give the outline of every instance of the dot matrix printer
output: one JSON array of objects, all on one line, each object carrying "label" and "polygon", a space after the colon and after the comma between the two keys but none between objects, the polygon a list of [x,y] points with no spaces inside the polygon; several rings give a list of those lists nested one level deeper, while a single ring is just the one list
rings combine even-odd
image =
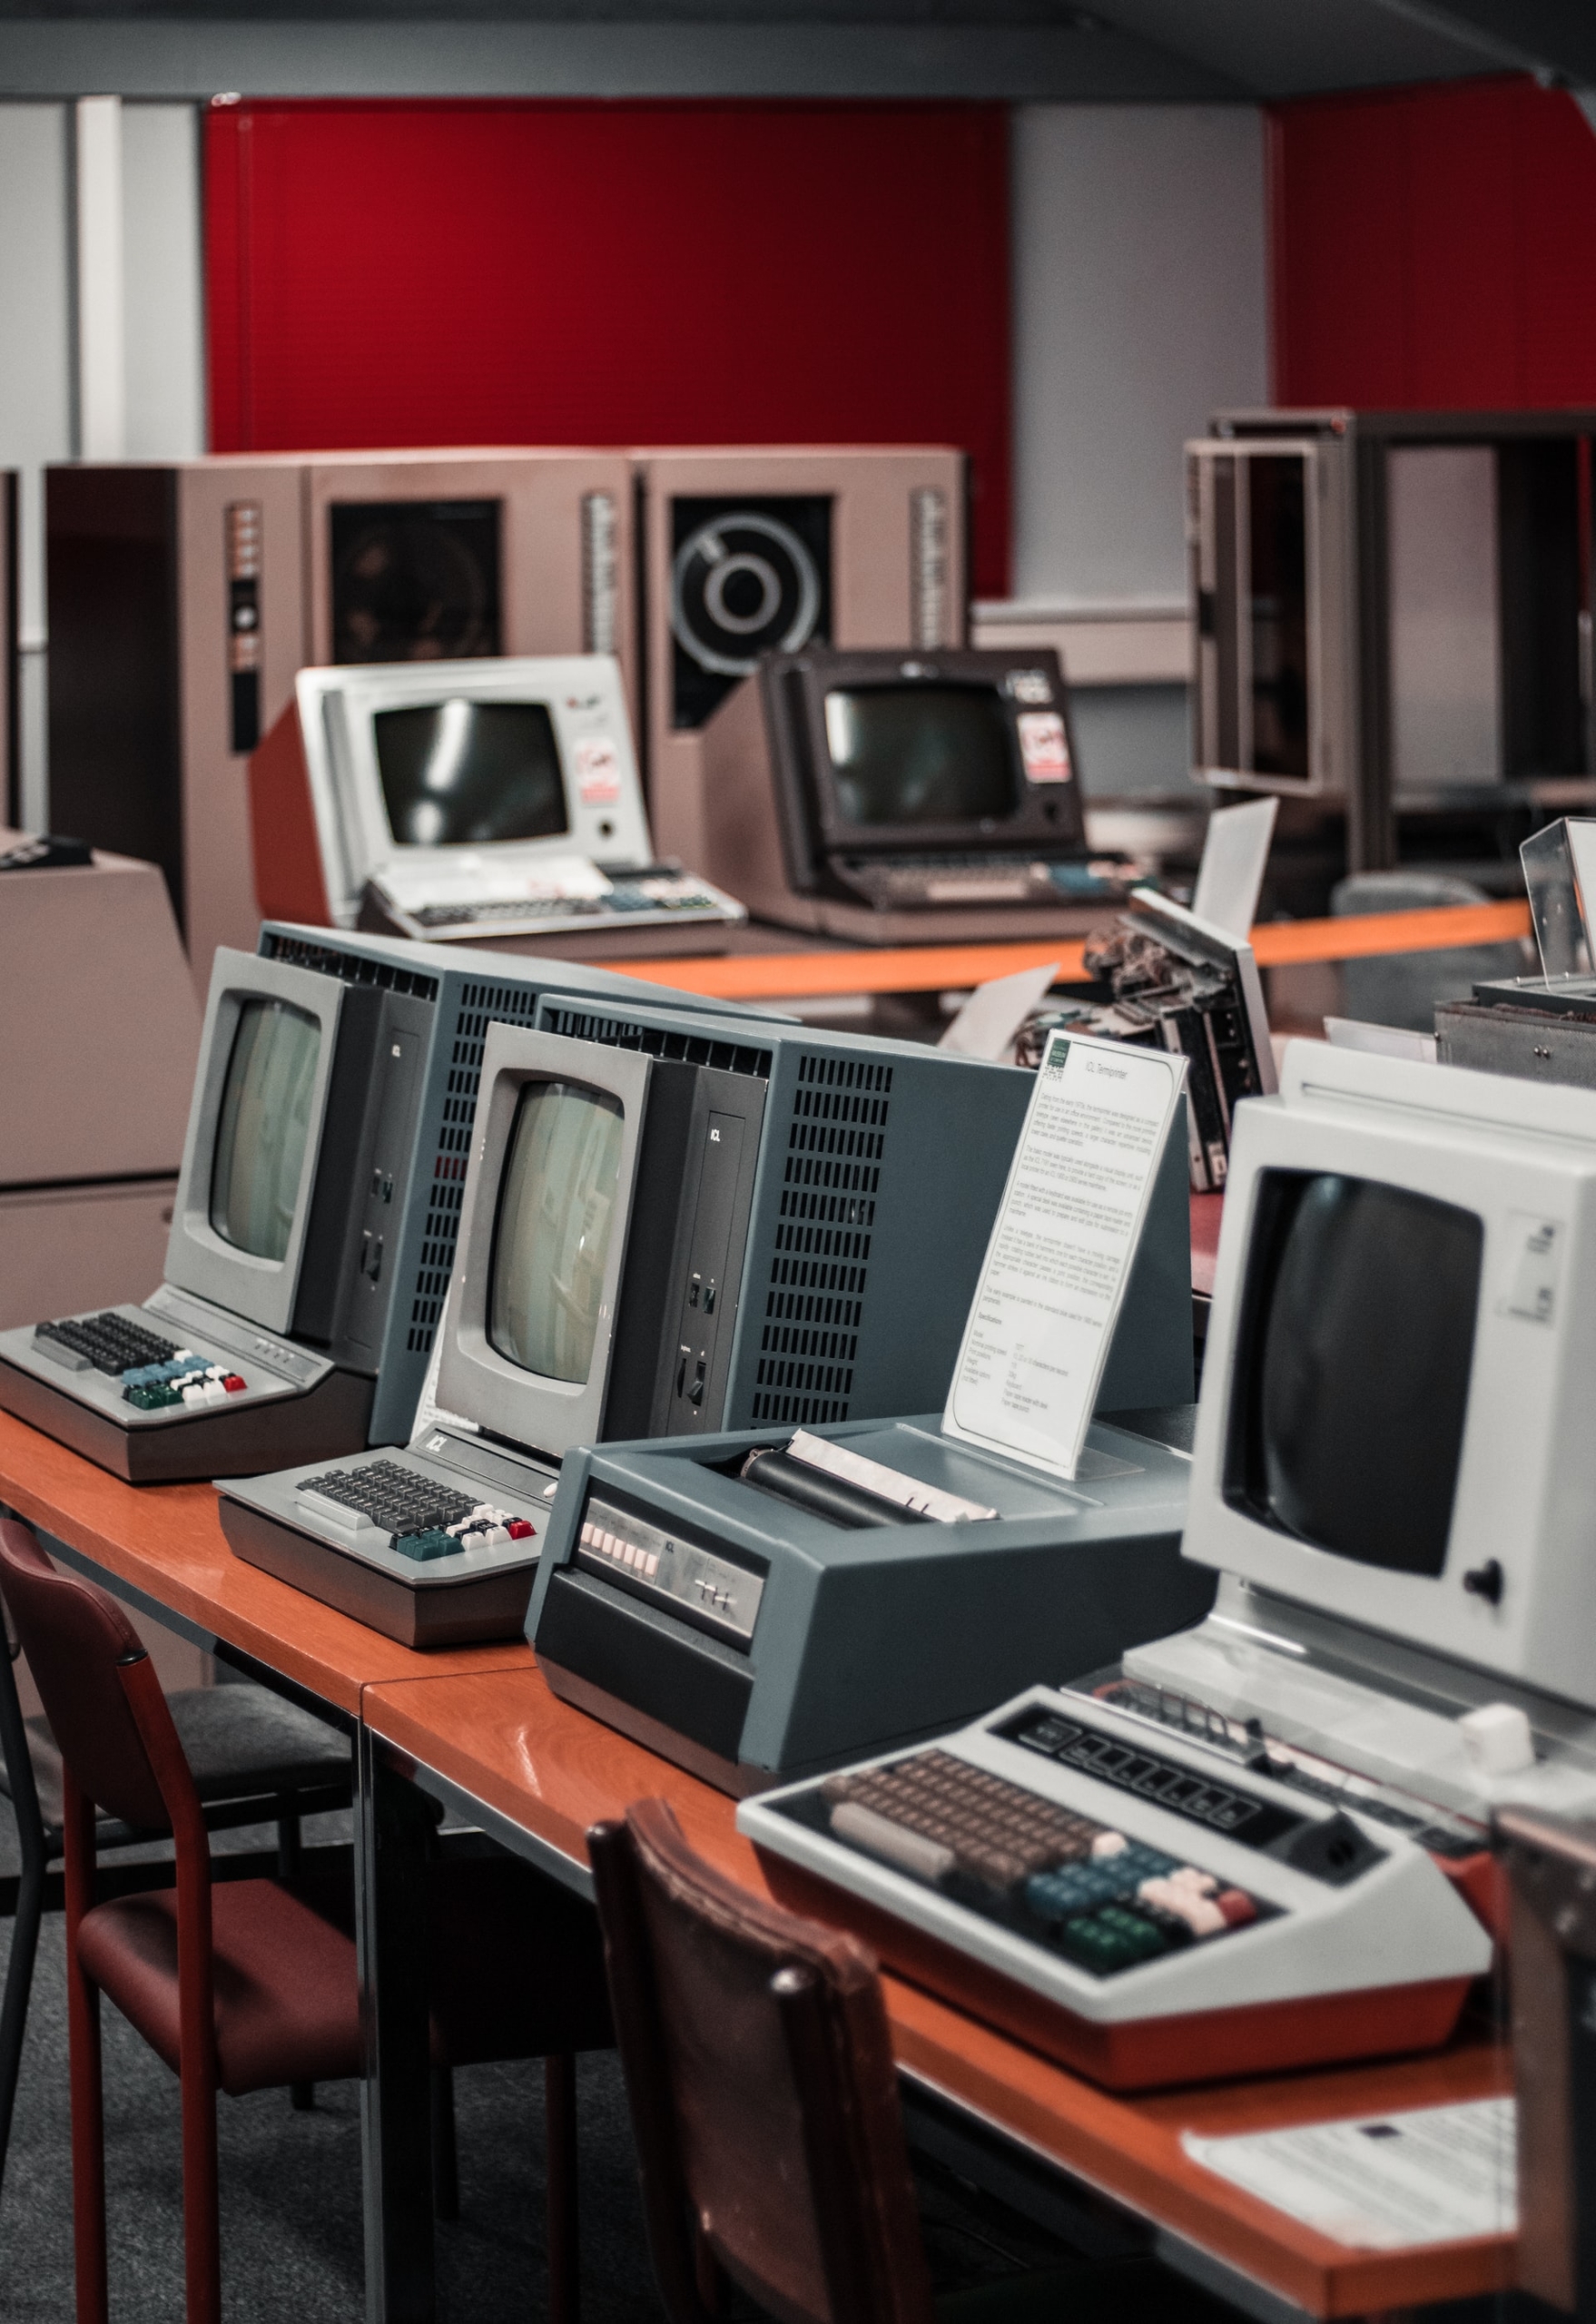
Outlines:
[{"label": "dot matrix printer", "polygon": [[1133,1649],[1109,1677],[1024,1696],[923,1755],[769,1795],[739,1811],[776,1882],[822,1909],[842,1890],[889,1960],[1073,2065],[1125,2086],[1425,2046],[1444,2039],[1491,1953],[1498,1904],[1488,1834],[1497,1807],[1588,1817],[1596,1809],[1596,1565],[1590,1556],[1596,1456],[1586,1405],[1596,1346],[1596,1095],[1300,1043],[1287,1051],[1281,1094],[1238,1108],[1193,1464],[1186,1557],[1220,1577],[1214,1611],[1197,1627]]}]

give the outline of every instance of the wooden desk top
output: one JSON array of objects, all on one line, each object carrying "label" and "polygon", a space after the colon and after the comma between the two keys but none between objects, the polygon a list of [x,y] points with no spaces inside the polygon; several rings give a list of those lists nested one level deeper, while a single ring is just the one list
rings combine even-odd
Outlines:
[{"label": "wooden desk top", "polygon": [[215,1488],[207,1483],[132,1486],[8,1414],[0,1412],[0,1502],[156,1601],[353,1717],[360,1715],[362,1689],[377,1681],[531,1665],[530,1649],[519,1641],[425,1654],[406,1648],[234,1557],[221,1529]]},{"label": "wooden desk top", "polygon": [[[627,975],[705,996],[735,1000],[777,1000],[823,996],[965,990],[992,978],[1057,961],[1059,982],[1079,981],[1083,975],[1081,941],[1061,938],[1049,940],[1006,940],[978,944],[737,954],[618,962]],[[1531,933],[1527,901],[1506,901],[1417,911],[1259,925],[1250,935],[1260,967],[1296,965],[1504,941]]]},{"label": "wooden desk top", "polygon": [[[895,1977],[885,1984],[896,2054],[905,2069],[1102,2191],[1319,2316],[1336,2317],[1491,2291],[1512,2280],[1511,2240],[1483,2239],[1406,2254],[1355,2251],[1295,2223],[1193,2162],[1179,2143],[1183,2130],[1214,2135],[1496,2095],[1511,2088],[1511,2058],[1503,2048],[1474,2036],[1428,2057],[1125,2099],[1098,2089]],[[395,1747],[576,1862],[586,1862],[585,1830],[642,1796],[668,1797],[693,1844],[722,1869],[757,1891],[766,1889],[753,1847],[734,1831],[731,1800],[555,1698],[534,1666],[371,1686],[364,1698],[366,1723]]]}]

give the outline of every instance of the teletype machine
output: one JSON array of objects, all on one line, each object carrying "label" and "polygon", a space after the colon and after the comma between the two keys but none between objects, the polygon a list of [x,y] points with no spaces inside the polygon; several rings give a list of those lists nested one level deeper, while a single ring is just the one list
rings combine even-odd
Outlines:
[{"label": "teletype machine", "polygon": [[562,1455],[606,1438],[707,1438],[724,1429],[864,1417],[938,1394],[944,1382],[1030,1088],[1028,1076],[911,1044],[822,1032],[773,1020],[702,1019],[639,1002],[554,996],[523,1026],[497,1025],[488,1033],[460,1214],[461,1238],[438,1360],[435,1420],[425,1404],[408,1450],[224,1483],[222,1523],[236,1552],[409,1643],[424,1646],[520,1634]]},{"label": "teletype machine", "polygon": [[1443,2040],[1491,1956],[1498,1894],[1488,1848],[1494,1810],[1588,1816],[1596,1806],[1596,1689],[1587,1649],[1596,1603],[1587,1531],[1596,1460],[1585,1411],[1596,1332],[1596,1096],[1305,1043],[1287,1050],[1281,1094],[1239,1109],[1192,1470],[1185,1554],[1219,1577],[1215,1610],[1199,1626],[1130,1649],[1117,1673],[1020,1697],[938,1748],[770,1796],[739,1811],[775,1877],[814,1899],[845,1890],[888,1958],[1098,2078],[1125,2087],[1424,2046]]},{"label": "teletype machine", "polygon": [[[212,973],[162,1284],[147,1300],[0,1332],[0,1404],[133,1482],[193,1477],[348,1452],[408,1436],[452,1265],[478,1073],[490,1021],[533,1022],[545,995],[584,1005],[645,999],[667,1023],[675,1013],[670,993],[578,965],[465,958],[441,948],[268,923],[253,956],[222,948]],[[747,1011],[711,1011],[758,1024]]]}]

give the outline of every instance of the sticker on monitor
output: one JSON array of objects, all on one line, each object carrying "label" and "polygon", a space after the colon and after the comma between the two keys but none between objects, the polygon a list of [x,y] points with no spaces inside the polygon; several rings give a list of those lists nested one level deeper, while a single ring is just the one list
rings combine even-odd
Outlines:
[{"label": "sticker on monitor", "polygon": [[576,769],[579,799],[586,807],[618,804],[622,791],[619,758],[614,740],[607,735],[579,738],[575,744]]},{"label": "sticker on monitor", "polygon": [[1024,711],[1016,720],[1023,768],[1028,781],[1034,784],[1068,783],[1071,778],[1072,769],[1063,717],[1056,712]]}]

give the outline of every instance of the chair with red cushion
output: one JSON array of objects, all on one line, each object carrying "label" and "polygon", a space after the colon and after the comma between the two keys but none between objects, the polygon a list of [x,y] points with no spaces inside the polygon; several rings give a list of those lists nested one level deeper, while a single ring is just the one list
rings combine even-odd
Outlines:
[{"label": "chair with red cushion", "polygon": [[1005,2278],[935,2299],[922,2245],[880,1979],[872,1955],[855,1938],[796,1915],[729,1881],[690,1848],[667,1802],[645,1799],[587,1835],[655,2277],[672,2324],[714,2324],[726,2277],[783,2324],[1219,2324],[1226,2309],[1149,2260],[1087,2261]]},{"label": "chair with red cushion", "polygon": [[[363,2042],[349,1892],[267,1878],[212,1883],[203,1809],[153,1664],[123,1610],[101,1589],[52,1567],[23,1524],[0,1520],[0,1581],[62,1757],[75,2254],[78,2324],[105,2324],[108,2299],[99,1997],[103,1992],[181,2079],[187,2309],[190,2324],[219,2324],[221,2295],[215,2096],[360,2074]],[[569,2143],[570,2053],[610,2042],[601,1962],[591,1924],[571,1925],[576,1900],[559,1898],[528,1917],[515,1864],[485,1859],[437,1865],[429,1897],[431,2043],[435,2066],[543,2054],[548,2061],[551,2127]],[[96,1808],[143,1831],[171,1831],[176,1859],[176,1887],[94,1902]],[[568,2235],[572,2159],[568,2151],[549,2154],[550,2250],[554,2312],[575,2314],[575,2256]]]}]

